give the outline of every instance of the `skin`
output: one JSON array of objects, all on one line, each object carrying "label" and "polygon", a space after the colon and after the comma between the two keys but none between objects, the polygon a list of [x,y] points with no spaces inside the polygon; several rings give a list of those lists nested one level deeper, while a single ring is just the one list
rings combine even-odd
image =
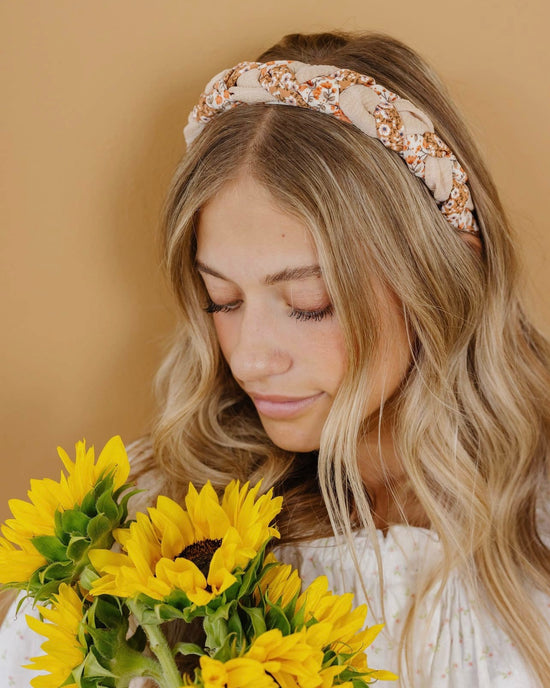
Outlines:
[{"label": "skin", "polygon": [[[196,263],[211,301],[224,309],[212,315],[220,347],[236,381],[254,402],[265,431],[276,445],[290,451],[305,452],[319,448],[322,429],[346,370],[347,358],[341,326],[335,314],[310,315],[332,306],[321,273],[300,276],[280,274],[285,269],[318,266],[317,253],[307,227],[301,221],[280,209],[270,194],[249,176],[243,175],[228,183],[202,208],[198,227]],[[395,495],[402,503],[407,501],[404,476],[391,437],[390,419],[369,432],[359,450],[359,464],[362,476],[374,504],[375,523],[382,528],[388,523],[402,520],[403,514],[395,505]],[[377,411],[382,400],[387,400],[396,391],[410,364],[410,352],[406,329],[399,300],[380,285],[375,285],[384,322],[381,341],[385,342],[372,386],[373,392],[365,410],[365,417]],[[411,502],[410,513],[418,521]],[[267,279],[278,273],[280,280]]]}]

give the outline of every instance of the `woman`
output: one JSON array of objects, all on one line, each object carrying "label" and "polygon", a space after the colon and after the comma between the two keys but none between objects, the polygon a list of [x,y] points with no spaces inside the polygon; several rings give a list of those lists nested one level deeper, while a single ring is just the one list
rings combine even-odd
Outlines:
[{"label": "woman", "polygon": [[166,207],[163,240],[165,261],[182,313],[179,331],[158,378],[164,406],[150,438],[133,447],[135,475],[152,497],[159,491],[181,499],[189,480],[222,487],[236,477],[275,486],[287,505],[278,524],[282,534],[281,556],[298,564],[305,580],[326,572],[335,592],[354,591],[358,602],[367,600],[374,618],[386,621],[385,635],[377,640],[368,663],[399,672],[401,686],[541,686],[550,672],[550,553],[543,541],[550,430],[550,346],[525,317],[517,291],[517,270],[509,229],[496,190],[470,136],[439,79],[417,54],[397,40],[377,34],[348,34],[289,35],[258,58],[221,73],[210,82],[185,128],[189,149],[175,175]]}]

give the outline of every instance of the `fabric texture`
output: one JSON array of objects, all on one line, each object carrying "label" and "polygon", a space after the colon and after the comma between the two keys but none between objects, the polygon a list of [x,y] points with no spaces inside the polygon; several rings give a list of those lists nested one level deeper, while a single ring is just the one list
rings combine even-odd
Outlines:
[{"label": "fabric texture", "polygon": [[[414,654],[421,659],[422,670],[417,675],[384,685],[400,688],[412,686],[416,688],[541,688],[531,675],[512,642],[484,609],[474,606],[460,577],[456,575],[451,577],[438,600],[425,637],[418,639]],[[355,541],[369,602],[369,624],[379,620],[383,601],[386,615],[386,626],[368,652],[369,665],[398,673],[398,654],[397,639],[413,600],[419,571],[426,562],[436,562],[441,553],[440,542],[433,531],[404,525],[394,525],[385,534],[377,532],[385,574],[384,588],[381,596],[373,544],[365,533],[356,533]],[[306,584],[319,575],[326,575],[334,593],[354,592],[357,605],[367,600],[355,572],[350,552],[337,546],[334,538],[328,537],[303,544],[278,548],[277,553],[280,559],[297,566]],[[0,688],[28,688],[34,672],[20,667],[41,653],[40,646],[44,639],[26,627],[25,612],[34,613],[23,607],[15,618],[15,602],[0,630]],[[546,513],[540,513],[539,526],[544,540],[550,538],[550,524]],[[547,610],[550,618],[550,598],[534,592],[539,608]],[[134,679],[130,688],[141,688],[143,682]]]},{"label": "fabric texture", "polygon": [[363,132],[397,153],[405,162],[412,173],[423,181],[430,190],[440,210],[450,224],[458,231],[476,235],[480,232],[473,213],[474,207],[470,192],[467,174],[450,148],[435,132],[433,123],[421,109],[376,82],[372,77],[350,70],[328,65],[313,65],[291,60],[277,60],[264,63],[243,62],[214,76],[207,85],[197,104],[190,113],[184,134],[188,146],[192,143],[211,119],[219,113],[240,105],[261,103],[296,106],[315,110],[354,125]]}]

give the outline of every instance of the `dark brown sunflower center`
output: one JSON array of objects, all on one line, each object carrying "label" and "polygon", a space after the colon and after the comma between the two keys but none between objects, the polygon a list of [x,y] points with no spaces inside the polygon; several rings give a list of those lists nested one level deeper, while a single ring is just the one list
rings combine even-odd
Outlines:
[{"label": "dark brown sunflower center", "polygon": [[177,557],[182,557],[192,561],[203,574],[206,578],[208,575],[210,563],[214,554],[221,544],[222,540],[220,539],[206,539],[191,544],[184,548]]}]

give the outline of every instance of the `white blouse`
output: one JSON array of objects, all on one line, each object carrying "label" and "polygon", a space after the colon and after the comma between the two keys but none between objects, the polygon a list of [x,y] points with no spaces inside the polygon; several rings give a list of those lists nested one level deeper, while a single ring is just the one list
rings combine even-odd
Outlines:
[{"label": "white blouse", "polygon": [[[465,587],[458,576],[451,576],[438,601],[427,631],[415,647],[415,657],[422,657],[422,670],[409,677],[402,675],[398,681],[379,685],[420,688],[542,688],[531,676],[513,643],[482,609],[472,605]],[[440,554],[440,545],[436,535],[431,530],[395,524],[384,534],[379,531],[378,537],[385,574],[383,597],[387,624],[368,651],[369,666],[398,672],[398,640],[402,626],[412,602],[420,568],[428,561],[436,561]],[[288,545],[277,550],[279,558],[298,567],[306,584],[319,575],[326,574],[334,593],[354,592],[357,605],[367,600],[358,580],[350,553],[337,547],[333,538],[329,537],[297,546]],[[0,631],[0,688],[28,688],[30,679],[37,674],[20,666],[40,653],[40,646],[44,639],[27,628],[23,608],[15,618],[15,605],[13,605]],[[382,604],[374,549],[366,534],[358,533],[355,538],[369,602],[369,624],[379,620]],[[537,603],[550,614],[550,598],[536,592]],[[132,688],[139,688],[141,681],[137,680],[131,683]]]}]

